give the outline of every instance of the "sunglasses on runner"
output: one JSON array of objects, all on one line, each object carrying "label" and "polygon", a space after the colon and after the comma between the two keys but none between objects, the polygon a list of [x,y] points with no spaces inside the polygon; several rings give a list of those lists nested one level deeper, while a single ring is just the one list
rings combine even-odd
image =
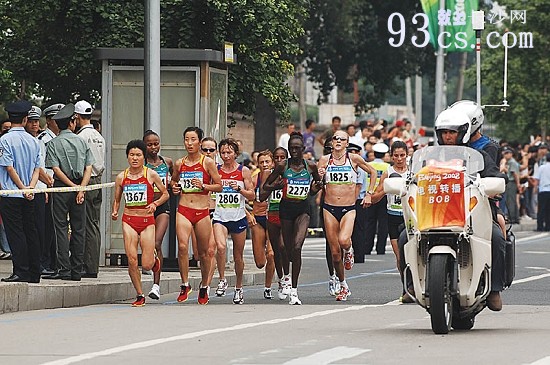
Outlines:
[{"label": "sunglasses on runner", "polygon": [[332,140],[337,141],[346,141],[349,139],[339,136],[334,136],[333,135]]},{"label": "sunglasses on runner", "polygon": [[214,148],[202,148],[200,149],[204,152],[207,152],[212,153],[216,151],[216,149]]}]

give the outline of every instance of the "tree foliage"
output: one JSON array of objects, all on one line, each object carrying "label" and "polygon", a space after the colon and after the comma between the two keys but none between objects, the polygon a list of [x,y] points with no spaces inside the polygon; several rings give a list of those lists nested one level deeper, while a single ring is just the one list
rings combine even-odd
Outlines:
[{"label": "tree foliage", "polygon": [[[8,72],[12,81],[2,87],[15,88],[18,94],[28,94],[21,85],[36,86],[38,93],[54,100],[72,100],[79,96],[97,100],[101,88],[100,63],[93,58],[92,50],[98,47],[144,47],[144,2],[132,0],[107,1],[77,0],[5,0],[0,3],[0,17],[3,21],[1,25],[0,48],[4,56],[1,61],[0,68]],[[286,84],[286,80],[293,72],[292,60],[300,53],[298,38],[304,34],[302,24],[306,7],[305,1],[279,0],[163,0],[161,4],[161,47],[223,49],[223,41],[234,41],[240,64],[230,67],[229,94],[229,111],[253,114],[256,91],[263,94],[284,119],[289,116],[288,103],[295,98]]]},{"label": "tree foliage", "polygon": [[[388,93],[397,91],[401,86],[395,81],[416,74],[433,73],[434,66],[433,47],[417,48],[412,45],[410,38],[416,29],[411,20],[414,14],[422,12],[419,0],[408,0],[397,2],[378,0],[367,1],[357,0],[334,1],[328,0],[312,1],[306,26],[308,32],[303,44],[310,78],[320,84],[321,95],[326,97],[335,85],[346,91],[351,91],[355,80],[359,80],[361,85],[366,85],[360,91],[359,108],[379,105],[384,101]],[[401,47],[391,47],[388,41],[391,36],[388,30],[388,19],[392,13],[401,13],[406,21],[406,40]]]},{"label": "tree foliage", "polygon": [[[513,48],[509,48],[508,61],[508,95],[507,99],[510,106],[505,113],[497,109],[488,107],[485,111],[489,121],[498,125],[497,133],[501,138],[527,140],[529,135],[536,134],[547,131],[550,124],[550,105],[548,101],[550,94],[550,63],[548,59],[550,47],[550,41],[547,36],[550,31],[550,2],[546,0],[534,0],[527,2],[518,0],[499,1],[500,5],[505,5],[509,15],[510,10],[526,10],[526,24],[516,21],[511,23],[509,18],[502,29],[493,29],[494,25],[485,30],[484,37],[491,31],[498,31],[501,35],[507,29],[519,38],[519,32],[533,32],[533,48],[519,48],[519,43]],[[482,53],[482,80],[484,88],[484,93],[482,99],[483,104],[501,104],[503,97],[503,71],[504,49],[502,45],[498,48],[492,49],[485,44]],[[492,43],[496,44],[496,38],[492,38]]]}]

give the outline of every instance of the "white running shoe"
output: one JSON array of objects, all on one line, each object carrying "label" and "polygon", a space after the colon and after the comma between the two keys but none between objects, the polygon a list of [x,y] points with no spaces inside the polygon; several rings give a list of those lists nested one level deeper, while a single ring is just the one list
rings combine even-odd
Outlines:
[{"label": "white running shoe", "polygon": [[291,294],[292,284],[290,275],[284,277],[282,293],[287,296]]},{"label": "white running shoe", "polygon": [[159,300],[160,298],[160,286],[157,284],[153,284],[153,285],[148,295],[150,299]]},{"label": "white running shoe", "polygon": [[239,289],[235,288],[235,291],[233,299],[233,303],[236,304],[243,304],[244,302],[243,289],[241,288]]},{"label": "white running shoe", "polygon": [[336,287],[338,280],[336,276],[334,275],[330,277],[329,276],[328,287],[329,293],[331,296],[335,296],[337,292]]},{"label": "white running shoe", "polygon": [[221,297],[226,295],[226,291],[228,287],[228,284],[226,279],[221,279],[219,282],[218,286],[217,284],[216,295],[219,297]]},{"label": "white running shoe", "polygon": [[351,292],[348,287],[341,287],[341,288],[337,296],[336,297],[336,301],[347,301],[347,299],[350,295],[351,297]]},{"label": "white running shoe", "polygon": [[289,305],[301,305],[302,303],[298,297],[297,290],[298,289],[292,289],[290,296]]},{"label": "white running shoe", "polygon": [[354,264],[354,252],[352,247],[351,246],[348,252],[344,251],[344,262],[343,262],[345,270],[351,270]]},{"label": "white running shoe", "polygon": [[264,299],[273,299],[272,289],[270,288],[264,288]]},{"label": "white running shoe", "polygon": [[287,294],[285,294],[283,293],[284,287],[282,280],[279,280],[278,283],[278,298],[281,300],[283,300],[287,298]]}]

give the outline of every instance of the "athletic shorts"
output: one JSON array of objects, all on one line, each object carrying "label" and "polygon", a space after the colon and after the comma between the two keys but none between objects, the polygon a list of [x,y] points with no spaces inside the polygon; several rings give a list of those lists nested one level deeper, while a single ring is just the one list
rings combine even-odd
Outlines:
[{"label": "athletic shorts", "polygon": [[204,218],[208,216],[209,216],[209,210],[208,208],[204,209],[197,209],[191,208],[186,206],[178,205],[178,213],[182,214],[185,218],[187,218],[192,225],[194,225]]},{"label": "athletic shorts", "polygon": [[218,220],[213,220],[212,224],[221,224],[227,228],[229,234],[230,233],[237,234],[242,232],[246,230],[248,227],[248,223],[246,217],[243,218],[237,221],[222,222]]},{"label": "athletic shorts", "polygon": [[154,216],[134,216],[123,214],[122,221],[128,224],[139,235],[148,227],[155,224],[155,220]]},{"label": "athletic shorts", "polygon": [[355,211],[355,205],[349,206],[336,206],[330,205],[326,203],[323,203],[322,208],[332,215],[338,222],[340,222],[344,216],[346,214],[351,211]]},{"label": "athletic shorts", "polygon": [[280,228],[281,224],[280,220],[279,211],[268,211],[267,220],[270,224],[274,225]]},{"label": "athletic shorts", "polygon": [[154,217],[156,218],[161,214],[170,214],[170,207],[168,199],[166,202],[161,205],[157,207],[154,213]]},{"label": "athletic shorts", "polygon": [[297,219],[300,215],[304,214],[310,215],[309,204],[307,200],[298,201],[297,203],[292,202],[288,202],[287,200],[281,200],[279,208],[279,215],[281,220],[289,220],[293,221]]},{"label": "athletic shorts", "polygon": [[404,227],[404,219],[402,215],[396,215],[388,214],[388,230],[390,239],[398,239],[401,231]]},{"label": "athletic shorts", "polygon": [[264,230],[267,229],[267,216],[255,216],[255,217],[257,224],[258,224],[263,227]]}]

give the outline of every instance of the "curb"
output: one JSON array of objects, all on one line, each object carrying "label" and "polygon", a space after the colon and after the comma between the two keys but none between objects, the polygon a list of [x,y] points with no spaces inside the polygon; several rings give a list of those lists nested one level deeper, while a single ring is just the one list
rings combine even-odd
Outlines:
[{"label": "curb", "polygon": [[[126,280],[116,280],[102,281],[100,272],[100,279],[84,279],[80,282],[57,282],[46,280],[39,284],[19,283],[1,283],[0,288],[0,314],[13,312],[33,310],[76,307],[98,304],[107,304],[134,299],[136,295],[133,287],[126,273]],[[181,281],[179,274],[171,277],[163,277],[161,283],[161,294],[177,293],[180,289]],[[247,286],[263,284],[265,277],[264,271],[243,274],[243,285]],[[152,277],[142,278],[143,290],[147,294],[152,284]],[[190,277],[189,282],[194,290],[198,290],[201,281],[200,277]],[[226,275],[229,285],[235,285],[236,274]],[[216,275],[212,282],[217,282]]]}]

